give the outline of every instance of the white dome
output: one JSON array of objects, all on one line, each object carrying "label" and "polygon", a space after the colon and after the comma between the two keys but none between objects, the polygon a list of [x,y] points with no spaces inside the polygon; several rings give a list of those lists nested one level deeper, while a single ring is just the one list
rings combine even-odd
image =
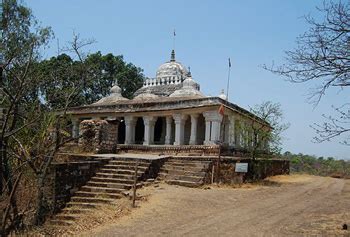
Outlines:
[{"label": "white dome", "polygon": [[179,62],[175,61],[175,53],[173,49],[171,56],[171,60],[170,61],[163,64],[159,67],[156,74],[156,78],[172,77],[185,78],[188,72],[186,68]]},{"label": "white dome", "polygon": [[116,81],[114,85],[110,90],[111,95],[102,98],[98,101],[92,104],[98,105],[101,104],[111,104],[116,103],[121,101],[125,101],[129,100],[121,95],[121,89],[117,84],[117,82]]},{"label": "white dome", "polygon": [[183,83],[183,87],[182,88],[177,90],[170,95],[169,97],[206,97],[196,88],[197,84],[192,78],[190,74],[188,74],[188,78],[185,79]]},{"label": "white dome", "polygon": [[159,96],[150,92],[152,91],[148,88],[146,91],[136,96],[133,100],[145,100],[145,101],[159,98]]}]

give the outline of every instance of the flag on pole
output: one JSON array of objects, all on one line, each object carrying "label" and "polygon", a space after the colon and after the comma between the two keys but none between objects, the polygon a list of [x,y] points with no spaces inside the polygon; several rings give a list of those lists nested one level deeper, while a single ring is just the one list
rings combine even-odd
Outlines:
[{"label": "flag on pole", "polygon": [[222,115],[223,117],[224,115],[224,106],[222,103],[221,106],[219,108],[218,113]]},{"label": "flag on pole", "polygon": [[228,59],[229,63],[229,67],[231,67],[231,62],[229,57]]}]

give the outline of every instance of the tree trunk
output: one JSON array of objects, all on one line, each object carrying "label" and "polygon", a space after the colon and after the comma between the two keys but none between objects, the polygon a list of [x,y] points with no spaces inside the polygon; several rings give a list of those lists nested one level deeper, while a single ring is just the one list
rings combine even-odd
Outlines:
[{"label": "tree trunk", "polygon": [[44,212],[43,214],[43,193],[44,183],[44,179],[41,174],[40,174],[37,180],[37,192],[36,207],[36,211],[33,222],[34,222],[34,225],[41,225]]}]

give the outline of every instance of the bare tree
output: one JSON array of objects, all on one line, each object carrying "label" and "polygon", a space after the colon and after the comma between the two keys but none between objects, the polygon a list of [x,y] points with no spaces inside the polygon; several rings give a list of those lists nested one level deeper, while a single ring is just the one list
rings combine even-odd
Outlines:
[{"label": "bare tree", "polygon": [[[302,83],[310,81],[314,81],[319,85],[312,89],[308,100],[316,106],[329,88],[338,88],[342,90],[350,86],[350,1],[328,2],[325,1],[321,7],[317,8],[323,15],[323,20],[319,21],[309,15],[304,18],[310,27],[309,30],[297,38],[297,46],[294,50],[286,51],[286,63],[279,66],[262,66],[266,69],[281,76],[294,83]],[[328,141],[335,137],[350,131],[349,122],[349,102],[345,103],[334,107],[336,112],[334,116],[324,116],[326,119],[323,124],[315,124],[312,126],[315,130],[317,134],[314,141],[319,142]],[[344,139],[344,144],[349,144],[349,136]]]}]

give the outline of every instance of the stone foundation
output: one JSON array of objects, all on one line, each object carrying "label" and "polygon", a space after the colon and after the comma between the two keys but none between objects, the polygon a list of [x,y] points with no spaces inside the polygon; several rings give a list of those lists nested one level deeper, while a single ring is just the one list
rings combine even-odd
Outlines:
[{"label": "stone foundation", "polygon": [[47,178],[45,188],[45,198],[48,212],[55,213],[63,208],[73,194],[78,191],[81,186],[85,185],[101,166],[107,163],[109,159],[93,159],[88,157],[84,157],[86,161],[80,161],[65,163],[55,163],[51,164],[49,172]]},{"label": "stone foundation", "polygon": [[103,153],[115,153],[117,145],[118,139],[118,121],[94,120],[85,120],[80,123],[79,132],[80,130],[80,136],[78,144],[82,151],[86,152]]}]

